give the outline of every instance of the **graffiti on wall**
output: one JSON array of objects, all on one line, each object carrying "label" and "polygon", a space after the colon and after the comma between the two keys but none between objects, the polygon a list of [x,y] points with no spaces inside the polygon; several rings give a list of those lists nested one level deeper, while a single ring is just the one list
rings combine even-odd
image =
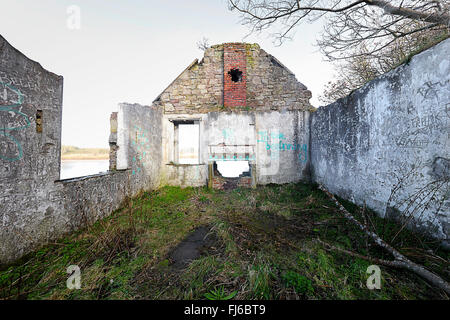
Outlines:
[{"label": "graffiti on wall", "polygon": [[138,174],[142,171],[144,159],[148,154],[150,150],[150,141],[147,134],[145,133],[143,129],[137,126],[134,126],[135,131],[130,131],[130,134],[135,133],[135,137],[131,137],[132,148],[134,149],[134,154],[132,160],[132,175]]},{"label": "graffiti on wall", "polygon": [[437,82],[427,81],[420,87],[416,91],[421,98],[423,112],[420,112],[420,106],[409,105],[405,113],[401,114],[401,123],[405,123],[403,132],[395,137],[395,146],[402,148],[413,148],[424,149],[430,144],[440,144],[439,140],[432,138],[437,134],[448,129],[448,103],[442,106],[441,99],[446,96],[441,94],[449,84],[449,80]]},{"label": "graffiti on wall", "polygon": [[417,89],[417,93],[422,97],[422,102],[428,99],[433,98],[439,101],[439,91],[443,90],[447,90],[446,89],[450,82],[450,80],[444,80],[446,81],[441,81],[433,82],[429,81],[425,82],[422,86]]},{"label": "graffiti on wall", "polygon": [[20,160],[23,156],[23,149],[21,144],[10,132],[27,129],[31,123],[28,116],[20,111],[19,108],[23,103],[24,99],[24,94],[22,93],[16,88],[0,79],[0,159],[10,162]]},{"label": "graffiti on wall", "polygon": [[[216,154],[210,150],[209,157],[209,161],[254,161],[256,160],[253,149],[250,144],[250,139],[247,137],[245,137],[245,141],[243,145],[237,144],[236,136],[234,130],[230,128],[226,128],[221,130],[223,140],[223,144],[225,152]],[[247,150],[244,152],[240,152],[245,149]],[[220,145],[216,146],[220,148]]]},{"label": "graffiti on wall", "polygon": [[265,144],[265,149],[270,152],[271,159],[279,159],[280,155],[280,152],[285,151],[290,152],[288,151],[298,152],[298,157],[299,161],[303,162],[307,162],[307,144],[288,143],[285,135],[277,131],[268,132],[267,130],[258,131],[258,138],[256,142]]}]

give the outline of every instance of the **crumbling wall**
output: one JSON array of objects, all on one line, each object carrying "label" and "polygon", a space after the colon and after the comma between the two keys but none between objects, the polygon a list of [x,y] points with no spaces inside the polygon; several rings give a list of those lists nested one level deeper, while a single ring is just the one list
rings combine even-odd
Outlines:
[{"label": "crumbling wall", "polygon": [[314,110],[309,101],[311,97],[311,93],[304,84],[298,81],[293,73],[277,59],[263,50],[256,44],[246,44],[247,62],[247,105],[252,109],[260,111],[279,110],[285,109],[290,110]]},{"label": "crumbling wall", "polygon": [[199,63],[197,59],[176,78],[154,101],[154,105],[163,108],[164,112],[173,114],[180,113],[188,114],[199,113],[203,113],[214,110],[223,105],[223,47],[219,45],[205,50],[204,58]]},{"label": "crumbling wall", "polygon": [[[310,103],[311,93],[304,85],[297,81],[294,74],[275,58],[261,49],[258,44],[234,43],[226,43],[219,45],[215,45],[205,50],[204,57],[200,63],[196,60],[173,81],[154,101],[154,105],[163,108],[165,114],[195,114],[219,111],[242,110],[264,111],[285,109],[292,110],[312,110]],[[243,72],[240,82],[232,82],[230,72],[233,68]]]},{"label": "crumbling wall", "polygon": [[[14,48],[0,35],[0,223],[0,264],[10,262],[39,247],[70,232],[92,223],[118,209],[127,197],[133,197],[143,190],[151,190],[159,186],[161,165],[162,123],[162,111],[152,107],[122,104],[117,115],[112,115],[110,144],[114,146],[111,154],[114,158],[117,153],[125,153],[125,165],[116,158],[111,159],[111,169],[118,169],[108,173],[59,181],[60,171],[61,132],[63,78],[45,70],[37,63],[29,59]],[[118,139],[117,131],[121,129],[127,133]]]},{"label": "crumbling wall", "polygon": [[108,215],[115,210],[119,209],[125,200],[130,197],[134,197],[142,191],[149,191],[159,187],[161,171],[161,150],[162,138],[161,134],[162,116],[161,110],[137,104],[124,104],[119,104],[119,111],[111,114],[111,134],[109,140],[114,150],[110,155],[117,158],[110,159],[110,163],[116,163],[116,168],[107,173],[78,178],[62,180],[56,184],[62,187],[59,200],[64,206],[64,211],[68,218],[67,228],[71,231],[92,223]]},{"label": "crumbling wall", "polygon": [[110,128],[109,145],[110,149],[109,154],[109,170],[113,171],[118,169],[117,168],[117,152],[118,148],[117,143],[117,131],[118,127],[117,116],[118,112],[113,112],[110,117]]},{"label": "crumbling wall", "polygon": [[306,111],[274,111],[272,112],[266,112],[256,113],[257,155],[256,169],[257,181],[258,184],[299,182],[300,180],[309,181],[310,177],[310,158],[309,154],[310,150],[310,112]]},{"label": "crumbling wall", "polygon": [[[254,165],[254,184],[282,183],[297,182],[301,180],[309,181],[310,177],[309,135],[310,119],[308,111],[290,111],[249,112],[212,112],[205,114],[179,115],[164,115],[163,124],[163,161],[162,178],[163,184],[186,186],[201,186],[207,184],[208,174],[208,164],[217,161],[248,161]],[[198,120],[200,125],[200,135],[199,139],[200,149],[199,164],[176,164],[174,154],[175,131],[173,122],[182,119]]]},{"label": "crumbling wall", "polygon": [[[207,184],[208,174],[208,163],[215,161],[229,161],[240,160],[253,161],[255,178],[251,183],[283,183],[309,179],[309,112],[313,109],[310,104],[311,92],[295,78],[294,74],[283,65],[274,57],[268,54],[256,44],[236,43],[227,43],[213,46],[207,49],[201,62],[194,61],[152,104],[164,110],[163,131],[163,182],[170,185],[189,186],[199,186]],[[176,163],[174,146],[177,136],[173,121],[184,118],[200,121],[200,160],[198,164],[191,165]]]},{"label": "crumbling wall", "polygon": [[0,225],[0,262],[18,257],[27,251],[28,247],[35,245],[62,231],[61,222],[67,219],[60,216],[61,204],[53,202],[57,189],[54,185],[54,181],[59,179],[60,170],[61,126],[63,78],[45,70],[40,64],[29,59],[9,44],[4,38],[0,36]]},{"label": "crumbling wall", "polygon": [[117,118],[117,159],[116,161],[118,170],[122,170],[127,169],[131,170],[133,192],[142,189],[149,190],[157,188],[160,184],[160,178],[162,159],[162,110],[156,107],[144,106],[137,104],[120,103]]},{"label": "crumbling wall", "polygon": [[449,197],[450,129],[449,125],[450,115],[450,39],[445,41],[413,57],[410,62],[370,82],[347,97],[325,107],[321,107],[312,114],[311,151],[313,180],[323,185],[333,193],[361,205],[365,203],[383,216],[387,215],[402,220],[406,217],[411,217],[410,226],[427,232],[449,244],[449,231],[450,201]]}]

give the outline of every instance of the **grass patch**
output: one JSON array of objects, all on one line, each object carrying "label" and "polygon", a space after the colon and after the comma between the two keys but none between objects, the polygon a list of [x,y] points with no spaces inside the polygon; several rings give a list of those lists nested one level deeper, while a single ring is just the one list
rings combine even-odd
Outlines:
[{"label": "grass patch", "polygon": [[[444,293],[430,286],[423,280],[411,273],[381,266],[382,273],[381,290],[370,290],[366,288],[368,262],[337,252],[328,251],[315,240],[318,238],[335,246],[377,258],[390,259],[389,255],[373,245],[365,235],[346,221],[326,195],[311,184],[260,185],[257,189],[237,189],[226,192],[197,188],[166,187],[128,200],[122,209],[90,226],[24,257],[12,265],[0,267],[0,299],[206,299],[215,300],[238,299],[447,299]],[[392,244],[411,260],[424,265],[444,278],[449,279],[449,253],[440,249],[436,241],[424,238],[407,230],[395,237],[400,226],[393,222],[381,219],[369,210],[362,209],[349,202],[339,199],[347,209],[360,221],[367,221],[372,229],[389,241],[395,238]],[[216,239],[200,256],[181,269],[174,268],[170,254],[188,235],[201,226],[207,226]],[[81,290],[71,290],[66,287],[67,269],[71,265],[79,265],[81,272]]]}]

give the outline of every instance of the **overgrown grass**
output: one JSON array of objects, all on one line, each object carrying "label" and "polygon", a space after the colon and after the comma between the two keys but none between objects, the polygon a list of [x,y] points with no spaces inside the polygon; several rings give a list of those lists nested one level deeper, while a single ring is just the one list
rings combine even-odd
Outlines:
[{"label": "overgrown grass", "polygon": [[[262,185],[255,189],[237,189],[227,192],[196,188],[165,187],[129,200],[123,208],[88,228],[30,254],[14,264],[0,268],[0,298],[5,299],[408,299],[447,299],[445,293],[433,288],[422,279],[408,272],[380,266],[382,271],[382,290],[369,290],[366,286],[368,262],[339,252],[329,251],[318,242],[318,238],[327,243],[368,256],[390,259],[389,255],[375,246],[361,232],[346,221],[325,194],[313,186],[305,184]],[[405,230],[391,243],[412,260],[422,264],[449,281],[449,253],[440,249],[437,243]],[[201,257],[179,270],[172,267],[170,252],[199,226],[209,226],[209,233],[215,236],[214,244],[205,249]],[[389,241],[399,229],[399,225],[379,218],[371,211],[362,209],[349,202],[339,199],[348,210]],[[81,270],[81,289],[69,290],[66,285],[67,275],[66,270],[69,265],[78,265]]]}]

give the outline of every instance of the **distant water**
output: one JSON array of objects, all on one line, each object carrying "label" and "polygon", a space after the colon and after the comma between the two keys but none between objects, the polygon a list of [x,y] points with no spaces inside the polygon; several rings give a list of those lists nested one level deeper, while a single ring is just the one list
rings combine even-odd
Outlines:
[{"label": "distant water", "polygon": [[65,179],[85,176],[90,175],[97,174],[101,172],[107,172],[109,167],[109,160],[61,160],[61,170],[60,179]]}]

